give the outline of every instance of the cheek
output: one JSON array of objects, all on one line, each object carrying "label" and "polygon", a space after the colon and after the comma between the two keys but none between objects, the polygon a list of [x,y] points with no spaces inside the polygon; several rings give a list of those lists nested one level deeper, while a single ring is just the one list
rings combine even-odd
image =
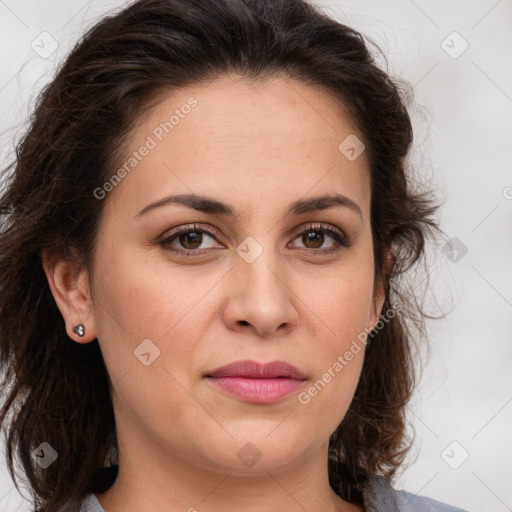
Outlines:
[{"label": "cheek", "polygon": [[[135,251],[119,251],[115,252],[110,249],[108,260],[97,261],[97,275],[101,277],[95,287],[95,320],[98,338],[113,383],[128,371],[134,374],[159,367],[165,373],[163,366],[173,371],[180,368],[193,349],[201,333],[200,326],[190,331],[189,315],[193,314],[205,284],[203,279],[192,279],[183,272],[170,273],[162,268],[155,267],[155,261],[149,262],[146,257]],[[144,358],[146,362],[153,361],[148,367],[143,364]],[[149,352],[149,356],[143,356]]]},{"label": "cheek", "polygon": [[318,296],[315,311],[321,322],[319,331],[312,336],[316,344],[310,355],[314,365],[314,374],[309,386],[298,397],[299,402],[304,405],[306,415],[312,418],[322,417],[327,431],[332,432],[344,417],[351,402],[359,380],[364,360],[365,346],[364,339],[368,316],[367,312],[370,305],[365,288],[360,288],[353,286],[335,286],[329,291],[328,298],[323,304]]},{"label": "cheek", "polygon": [[156,415],[163,424],[170,424],[175,417],[193,415],[188,392],[190,364],[208,321],[199,326],[197,312],[205,313],[200,300],[204,293],[205,279],[192,279],[183,272],[165,275],[142,257],[127,252],[125,256],[111,254],[109,261],[98,265],[98,275],[104,276],[96,286],[97,305],[95,311],[97,335],[120,410],[139,411],[138,420],[143,430],[152,429],[147,421]]},{"label": "cheek", "polygon": [[153,337],[161,342],[167,339],[174,330],[180,329],[182,321],[198,302],[211,284],[206,276],[192,275],[188,272],[173,268],[165,259],[143,254],[137,251],[127,251],[109,255],[109,260],[102,263],[98,275],[102,276],[97,295],[101,297],[111,313],[111,318],[106,317],[106,323],[115,323],[115,328],[127,330],[133,340]]},{"label": "cheek", "polygon": [[[300,403],[309,408],[307,414],[316,414],[323,415],[330,428],[335,428],[348,409],[359,380],[364,358],[366,329],[368,329],[373,295],[373,261],[359,258],[359,263],[355,260],[347,261],[328,276],[315,280],[315,286],[302,286],[303,301],[311,308],[311,324],[315,326],[315,332],[310,333],[315,342],[311,355],[314,362],[314,377],[310,385],[299,398]],[[327,419],[325,411],[330,411]]]},{"label": "cheek", "polygon": [[373,284],[372,263],[369,263],[370,267],[362,265],[352,266],[347,264],[311,281],[298,282],[299,295],[308,307],[314,322],[323,333],[321,339],[326,341],[326,347],[340,351],[369,326],[370,316],[373,303]]}]

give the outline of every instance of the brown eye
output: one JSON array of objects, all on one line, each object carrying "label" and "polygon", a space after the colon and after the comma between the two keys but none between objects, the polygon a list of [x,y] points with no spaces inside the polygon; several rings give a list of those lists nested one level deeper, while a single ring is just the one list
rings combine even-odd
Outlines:
[{"label": "brown eye", "polygon": [[[339,230],[320,224],[316,225],[309,225],[300,232],[298,234],[297,238],[300,238],[304,248],[319,254],[324,254],[333,252],[339,250],[344,247],[348,248],[352,245],[347,238]],[[329,239],[334,240],[334,244],[331,243],[331,247],[322,249],[322,247]]]},{"label": "brown eye", "polygon": [[[210,249],[215,248],[219,248],[219,244],[215,244],[215,234],[206,229],[197,227],[196,225],[182,227],[176,230],[159,242],[159,245],[163,247],[167,250],[185,255],[201,255],[205,253]],[[210,239],[209,245],[206,245]]]},{"label": "brown eye", "polygon": [[324,234],[321,232],[309,230],[302,234],[302,239],[306,247],[315,249],[321,247],[324,241]]},{"label": "brown eye", "polygon": [[183,233],[179,234],[178,239],[179,243],[186,249],[197,249],[201,245],[202,241],[202,232],[194,231],[190,231]]}]

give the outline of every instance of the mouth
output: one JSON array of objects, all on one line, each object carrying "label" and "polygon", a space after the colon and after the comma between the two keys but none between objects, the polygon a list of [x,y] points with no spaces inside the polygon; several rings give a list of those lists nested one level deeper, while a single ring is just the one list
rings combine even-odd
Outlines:
[{"label": "mouth", "polygon": [[221,367],[205,375],[205,379],[223,392],[247,402],[258,403],[273,403],[289,395],[301,387],[306,379],[304,373],[292,365],[283,361],[275,361],[268,363],[261,363],[254,361],[246,360],[232,363]]}]

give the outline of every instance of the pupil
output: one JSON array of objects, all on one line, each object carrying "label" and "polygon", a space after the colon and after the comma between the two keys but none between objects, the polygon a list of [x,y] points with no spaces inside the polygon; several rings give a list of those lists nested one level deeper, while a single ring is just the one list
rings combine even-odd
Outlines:
[{"label": "pupil", "polygon": [[[190,232],[188,233],[182,234],[180,237],[180,243],[187,248],[196,248],[201,245],[202,239],[202,234],[200,233],[194,232]],[[192,247],[189,245],[193,245]]]},{"label": "pupil", "polygon": [[[313,231],[307,233],[307,243],[312,242],[313,244],[313,248],[316,248],[321,246],[323,242],[323,234],[321,233],[317,233]],[[316,243],[315,241],[316,238]]]}]

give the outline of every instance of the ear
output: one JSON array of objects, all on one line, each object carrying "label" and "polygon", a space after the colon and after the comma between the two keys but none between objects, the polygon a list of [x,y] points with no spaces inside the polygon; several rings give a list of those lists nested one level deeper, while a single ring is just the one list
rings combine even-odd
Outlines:
[{"label": "ear", "polygon": [[[68,336],[73,340],[79,343],[88,343],[96,338],[96,334],[91,296],[89,288],[87,271],[75,261],[66,260],[61,256],[42,250],[42,264],[54,299],[64,319]],[[82,338],[73,332],[73,328],[81,323],[85,326],[85,333]]]},{"label": "ear", "polygon": [[370,323],[370,330],[374,329],[380,318],[385,299],[385,282],[386,276],[390,269],[392,264],[392,257],[391,250],[392,249],[388,248],[385,253],[385,259],[384,274],[381,279],[376,279],[375,281],[373,297],[371,314]]}]

